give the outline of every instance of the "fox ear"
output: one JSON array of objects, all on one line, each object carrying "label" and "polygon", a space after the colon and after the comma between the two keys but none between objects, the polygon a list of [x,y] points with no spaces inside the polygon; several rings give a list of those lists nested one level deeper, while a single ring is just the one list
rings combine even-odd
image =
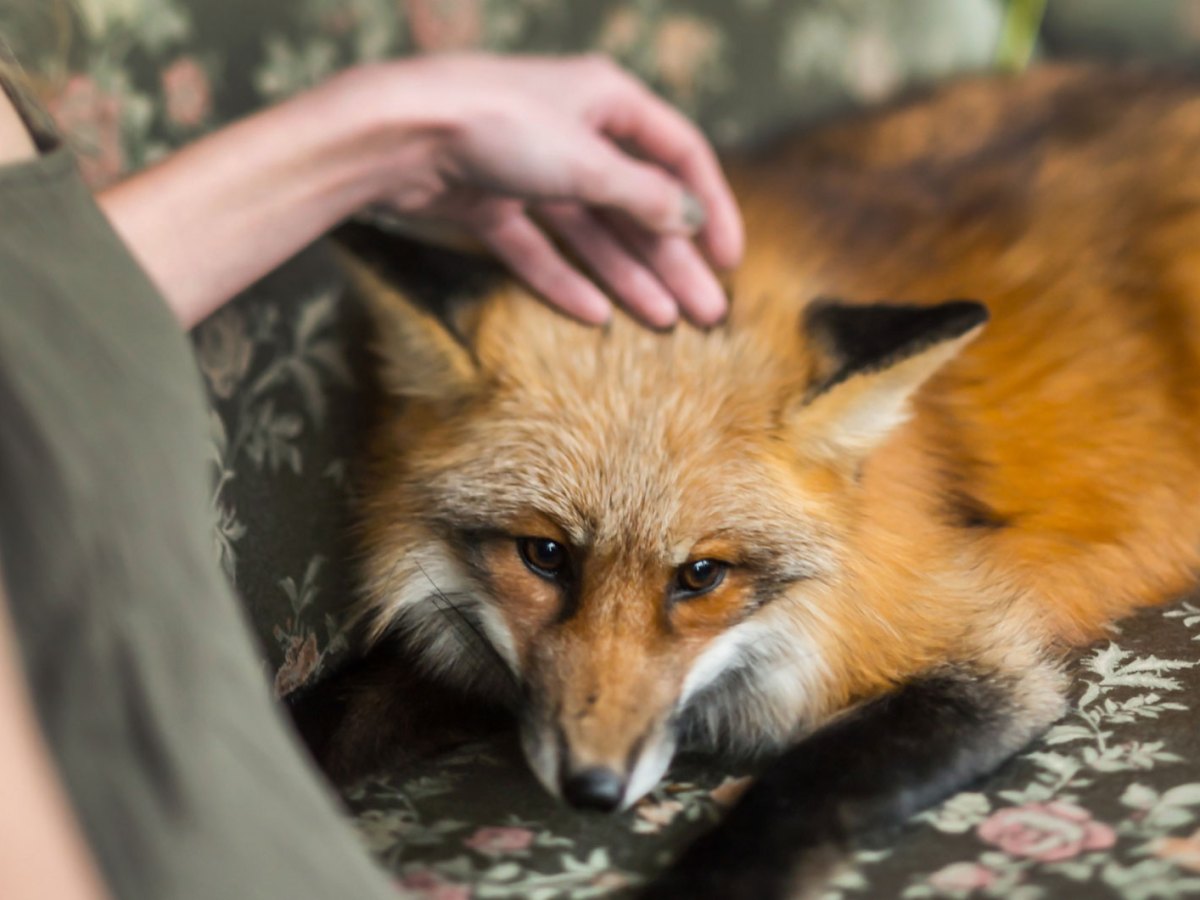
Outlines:
[{"label": "fox ear", "polygon": [[438,315],[393,286],[370,265],[348,254],[342,253],[342,264],[358,294],[366,303],[374,323],[376,349],[381,359],[380,377],[383,388],[390,394],[401,397],[451,403],[470,395],[479,384],[479,370],[474,356],[462,338]]},{"label": "fox ear", "polygon": [[926,306],[884,303],[853,305],[821,299],[806,308],[802,324],[813,355],[811,378],[803,400],[792,419],[804,442],[821,446],[836,457],[860,460],[908,417],[910,397],[922,384],[980,332],[989,315],[984,305],[973,301],[957,300]]}]

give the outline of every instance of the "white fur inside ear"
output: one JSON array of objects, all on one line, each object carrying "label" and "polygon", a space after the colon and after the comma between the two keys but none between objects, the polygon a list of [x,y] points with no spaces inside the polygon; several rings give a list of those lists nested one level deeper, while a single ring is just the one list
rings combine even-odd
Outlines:
[{"label": "white fur inside ear", "polygon": [[850,404],[843,414],[833,424],[833,432],[826,441],[840,452],[848,451],[856,455],[865,454],[882,442],[887,436],[911,417],[909,402],[910,390],[898,388],[887,388],[883,386],[879,389],[866,389],[857,401]]},{"label": "white fur inside ear", "polygon": [[794,424],[802,442],[811,446],[824,447],[831,455],[858,459],[867,454],[911,417],[911,397],[922,385],[981,332],[980,326],[957,338],[937,344],[916,355],[883,369],[853,374],[815,398],[797,412]]}]

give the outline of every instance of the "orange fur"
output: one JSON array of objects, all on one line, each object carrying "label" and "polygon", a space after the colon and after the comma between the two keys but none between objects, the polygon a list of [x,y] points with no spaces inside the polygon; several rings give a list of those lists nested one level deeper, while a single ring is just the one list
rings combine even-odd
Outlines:
[{"label": "orange fur", "polygon": [[[728,325],[706,333],[683,325],[669,335],[653,334],[622,317],[602,331],[573,324],[510,284],[471,311],[467,353],[414,326],[402,300],[373,285],[381,320],[403,319],[387,352],[408,402],[382,433],[365,519],[368,605],[381,631],[403,613],[396,584],[412,582],[411,560],[484,530],[492,612],[513,636],[510,663],[557,719],[578,762],[614,764],[679,701],[691,667],[719,635],[750,621],[816,649],[819,660],[784,704],[749,703],[746,713],[771,740],[789,740],[851,703],[945,660],[1000,656],[1016,667],[1098,635],[1106,624],[1141,605],[1166,600],[1192,585],[1200,554],[1200,89],[1182,79],[1058,67],[1014,81],[972,80],[921,101],[819,131],[772,155],[731,169],[748,227],[748,259],[728,280],[733,309]],[[814,400],[807,391],[828,367],[826,352],[799,327],[802,310],[822,294],[861,303],[887,298],[920,303],[972,296],[993,315],[988,327],[873,375],[856,376]],[[570,617],[555,614],[565,598],[518,562],[511,537],[552,536],[574,547],[583,573]],[[706,556],[731,562],[730,578],[710,595],[675,604],[663,600],[676,566]],[[782,599],[751,609],[751,585],[765,567],[788,583]],[[911,394],[911,417],[871,429],[874,411]]]}]

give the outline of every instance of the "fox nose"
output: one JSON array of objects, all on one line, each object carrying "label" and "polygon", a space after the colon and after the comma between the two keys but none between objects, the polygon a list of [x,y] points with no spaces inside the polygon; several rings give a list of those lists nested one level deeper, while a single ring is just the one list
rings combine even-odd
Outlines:
[{"label": "fox nose", "polygon": [[625,790],[625,780],[611,769],[600,767],[591,767],[566,775],[562,782],[562,795],[573,807],[609,812],[613,811],[619,806]]}]

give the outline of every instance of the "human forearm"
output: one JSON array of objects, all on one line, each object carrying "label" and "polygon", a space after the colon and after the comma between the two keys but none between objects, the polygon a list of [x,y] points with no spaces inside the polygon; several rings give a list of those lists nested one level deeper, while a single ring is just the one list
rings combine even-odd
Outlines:
[{"label": "human forearm", "polygon": [[104,191],[98,198],[101,206],[183,324],[188,328],[359,208],[375,199],[380,190],[379,173],[405,166],[405,156],[425,157],[437,123],[423,119],[417,110],[392,116],[366,108],[362,93],[348,86],[352,74],[235,124],[188,147],[159,164]]}]

